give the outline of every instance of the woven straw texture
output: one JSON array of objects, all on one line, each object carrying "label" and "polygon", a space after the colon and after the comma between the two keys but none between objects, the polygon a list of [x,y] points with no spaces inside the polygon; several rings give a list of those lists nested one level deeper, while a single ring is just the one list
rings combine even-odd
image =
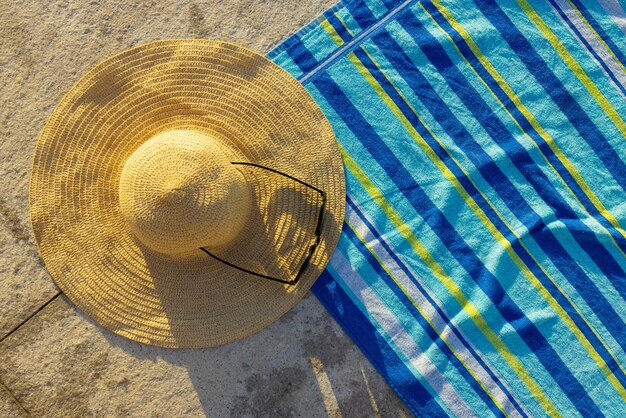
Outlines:
[{"label": "woven straw texture", "polygon": [[216,250],[227,245],[241,232],[250,214],[250,192],[246,178],[236,167],[220,142],[196,131],[182,130],[170,130],[157,135],[140,146],[126,161],[120,179],[119,198],[120,208],[136,237],[149,247],[159,252],[180,255],[203,248]]},{"label": "woven straw texture", "polygon": [[[45,264],[62,291],[84,312],[115,333],[143,343],[167,347],[206,347],[220,345],[253,334],[280,317],[301,299],[324,268],[338,240],[345,208],[345,188],[342,162],[331,127],[316,103],[294,78],[260,54],[226,42],[195,39],[158,41],[136,47],[103,61],[80,80],[56,106],[37,142],[30,185],[30,210],[32,226]],[[171,130],[192,131],[216,141],[228,157],[238,161],[259,164],[288,174],[327,192],[321,240],[297,286],[288,286],[253,276],[216,261],[199,250],[182,255],[167,255],[139,241],[120,204],[120,179],[126,163],[136,150],[158,135]],[[237,169],[250,189],[250,208],[243,229],[227,246],[211,250],[221,258],[255,272],[285,279],[297,271],[313,240],[320,198],[306,187],[274,173],[248,166]],[[161,248],[176,248],[177,242],[185,243],[188,236],[171,229],[171,241]],[[152,164],[142,180],[156,181],[160,171]],[[166,226],[151,236],[167,241]],[[163,162],[165,175],[176,165]]]}]

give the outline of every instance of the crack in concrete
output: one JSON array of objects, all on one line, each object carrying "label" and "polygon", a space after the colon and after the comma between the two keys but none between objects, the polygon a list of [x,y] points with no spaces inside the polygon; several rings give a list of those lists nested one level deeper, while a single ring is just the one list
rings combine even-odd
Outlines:
[{"label": "crack in concrete", "polygon": [[9,396],[12,401],[23,411],[26,416],[31,416],[30,412],[25,408],[16,396],[4,382],[1,376],[0,377],[0,387],[4,389],[4,390]]},{"label": "crack in concrete", "polygon": [[33,318],[59,296],[64,293],[60,291],[56,294],[44,304],[31,314],[19,324],[10,331],[0,339],[0,344],[24,325]]},{"label": "crack in concrete", "polygon": [[[33,318],[46,307],[62,294],[60,291],[50,299],[24,320],[18,325],[0,339],[0,344],[24,325]],[[0,386],[4,389],[11,399],[23,412],[28,417],[32,416],[28,410],[20,401],[17,397],[3,380],[0,375]],[[0,206],[2,202],[0,199]]]}]

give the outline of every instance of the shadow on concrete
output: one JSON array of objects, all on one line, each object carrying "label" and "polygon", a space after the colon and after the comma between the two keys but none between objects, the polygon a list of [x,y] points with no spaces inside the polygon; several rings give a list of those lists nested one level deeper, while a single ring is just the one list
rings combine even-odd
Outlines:
[{"label": "shadow on concrete", "polygon": [[[252,209],[242,233],[226,248],[208,249],[225,264],[198,250],[196,255],[186,258],[168,258],[156,253],[137,242],[148,269],[156,273],[152,275],[155,294],[159,295],[160,303],[168,318],[192,317],[196,312],[214,313],[217,319],[204,329],[197,329],[190,335],[188,322],[183,320],[170,323],[170,332],[180,346],[195,347],[200,340],[230,339],[245,327],[258,328],[261,322],[267,323],[266,318],[259,318],[259,312],[266,311],[268,315],[276,317],[299,300],[322,271],[321,261],[329,259],[329,248],[334,248],[340,229],[332,211],[323,211],[319,245],[314,246],[317,240],[322,197],[316,190],[280,175],[246,166],[246,177],[251,187]],[[295,286],[279,283],[248,273],[248,271],[288,282],[294,279],[302,268],[301,280]],[[255,303],[275,303],[269,309],[255,308]],[[195,297],[200,290],[198,280],[207,281],[201,286],[207,297]],[[181,272],[191,271],[190,277],[181,277]],[[228,300],[234,293],[236,301]],[[310,257],[311,263],[305,262]],[[212,279],[213,285],[208,287]]]},{"label": "shadow on concrete", "polygon": [[[270,325],[252,336],[220,347],[200,349],[167,349],[142,345],[105,331],[105,335],[112,345],[120,348],[137,358],[165,362],[186,369],[206,416],[232,417],[337,416],[338,412],[346,416],[405,416],[407,409],[334,320],[327,313],[310,291],[296,306]],[[320,201],[318,195],[308,190],[270,181],[266,178],[254,184],[254,211],[251,216],[248,236],[242,236],[229,248],[217,253],[222,259],[231,260],[238,256],[242,268],[270,275],[289,276],[298,270],[314,238]],[[319,251],[327,251],[326,240],[336,240],[331,231],[339,235],[338,220],[325,213],[321,242],[312,259],[320,258]],[[180,298],[162,299],[164,309],[176,313]],[[306,274],[318,277],[322,268],[313,264],[308,266]],[[276,283],[275,292],[289,292],[289,287]],[[172,334],[183,339],[182,330],[172,327]],[[167,284],[155,282],[156,291]],[[263,237],[253,241],[249,236]],[[250,280],[265,280],[256,276]]]}]

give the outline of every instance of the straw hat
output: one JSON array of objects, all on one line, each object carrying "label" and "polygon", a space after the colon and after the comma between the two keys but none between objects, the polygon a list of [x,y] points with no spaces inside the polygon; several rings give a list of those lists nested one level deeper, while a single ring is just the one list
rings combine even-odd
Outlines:
[{"label": "straw hat", "polygon": [[81,79],[57,105],[37,141],[30,185],[30,210],[32,226],[45,264],[62,291],[83,311],[114,333],[143,343],[167,347],[204,347],[220,345],[253,334],[280,317],[303,297],[324,268],[338,240],[345,210],[345,188],[342,162],[331,127],[314,100],[292,76],[266,58],[243,47],[220,41],[194,39],[159,41],[141,45],[105,60]]}]

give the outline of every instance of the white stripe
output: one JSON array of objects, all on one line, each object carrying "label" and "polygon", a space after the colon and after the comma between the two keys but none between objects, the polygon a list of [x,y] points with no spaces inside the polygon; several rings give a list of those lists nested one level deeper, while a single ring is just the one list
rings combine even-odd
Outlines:
[{"label": "white stripe", "polygon": [[[578,14],[566,0],[555,0],[555,2],[561,10],[575,27],[602,61],[608,68],[611,73],[618,81],[622,87],[626,87],[626,74],[610,53],[584,22],[580,18]],[[570,28],[567,22],[563,21],[565,25],[576,38],[576,33]],[[588,53],[590,57],[597,62],[596,58],[589,50]],[[580,41],[582,47],[586,49],[588,48]],[[602,70],[606,75],[606,70],[600,66]],[[618,89],[621,95],[626,98],[622,92]],[[610,82],[614,84],[613,80],[609,78]],[[559,14],[559,19],[563,20]]]},{"label": "white stripe", "polygon": [[608,13],[616,24],[624,33],[626,36],[626,14],[624,10],[619,3],[615,0],[599,0],[599,2],[602,6]]},{"label": "white stripe", "polygon": [[444,377],[426,355],[422,352],[403,326],[393,314],[378,297],[372,289],[354,269],[351,264],[340,251],[336,251],[332,257],[330,263],[340,276],[348,289],[345,289],[352,298],[356,298],[364,305],[371,320],[377,324],[377,328],[385,334],[385,340],[393,350],[410,360],[407,368],[418,378],[423,377],[432,390],[432,394],[435,399],[440,398],[455,416],[470,417],[475,416],[467,404],[459,395],[454,388]]},{"label": "white stripe", "polygon": [[338,49],[337,51],[325,59],[307,74],[299,80],[302,84],[306,83],[308,79],[327,67],[338,57],[345,52],[355,47],[368,36],[377,29],[382,26],[407,6],[415,0],[407,0],[398,6],[377,22]]},{"label": "white stripe", "polygon": [[[379,241],[383,240],[388,247],[393,249],[393,245],[385,239],[384,235],[370,229],[347,204],[346,211],[346,219],[366,242],[369,248],[374,251],[389,271],[415,303],[431,321],[435,330],[451,347],[481,381],[492,395],[503,407],[507,414],[514,416],[521,416],[517,409],[513,406],[509,398],[487,372],[477,359],[459,339],[453,331],[453,327],[463,336],[465,340],[503,385],[513,397],[513,392],[498,375],[486,359],[480,356],[479,352],[463,334],[460,328],[450,319],[451,323],[447,324],[428,299],[414,284],[412,280],[419,280],[419,276],[405,263],[405,267],[415,279],[411,279],[402,269],[382,245]],[[354,203],[370,224],[375,225],[372,221],[358,205]],[[436,297],[427,290],[425,286],[422,286],[430,298],[437,303]],[[439,302],[438,307],[444,312],[446,311]],[[518,405],[523,408],[522,403],[516,398]],[[447,315],[449,319],[454,315]]]}]

